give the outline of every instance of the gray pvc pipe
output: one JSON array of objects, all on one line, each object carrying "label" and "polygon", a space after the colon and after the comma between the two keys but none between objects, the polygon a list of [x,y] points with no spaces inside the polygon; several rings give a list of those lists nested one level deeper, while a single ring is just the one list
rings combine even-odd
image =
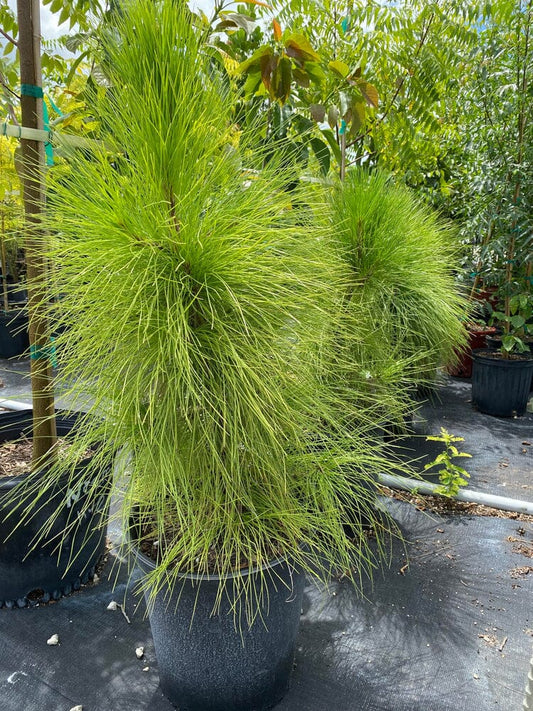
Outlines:
[{"label": "gray pvc pipe", "polygon": [[[533,515],[533,502],[529,502],[478,492],[467,488],[460,490],[456,496],[452,497],[453,499],[487,506],[498,509],[526,514]],[[437,490],[439,485],[420,480],[411,479],[406,477],[384,474],[379,474],[378,479],[380,483],[391,488],[401,489],[408,491],[416,491],[423,494],[434,495],[439,495]]]},{"label": "gray pvc pipe", "polygon": [[[459,490],[458,494],[453,499],[483,505],[503,510],[533,515],[533,503],[474,491],[468,488]],[[424,481],[400,476],[388,475],[383,473],[377,476],[380,483],[391,488],[418,492],[431,495],[439,495],[437,491],[439,485]],[[32,404],[24,402],[4,399],[0,401],[0,407],[10,410],[19,411],[32,409]]]},{"label": "gray pvc pipe", "polygon": [[20,401],[4,399],[5,400],[0,400],[0,407],[8,410],[17,411],[27,410],[32,409],[32,403],[27,403]]}]

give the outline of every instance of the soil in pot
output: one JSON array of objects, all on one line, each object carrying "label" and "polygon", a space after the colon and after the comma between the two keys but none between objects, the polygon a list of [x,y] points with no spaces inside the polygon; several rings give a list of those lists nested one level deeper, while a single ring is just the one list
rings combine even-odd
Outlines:
[{"label": "soil in pot", "polygon": [[[288,690],[301,612],[305,575],[281,558],[260,569],[239,571],[225,579],[225,587],[219,608],[216,601],[220,583],[219,576],[183,576],[176,581],[173,589],[161,589],[150,608],[149,618],[158,662],[161,689],[174,705],[182,711],[266,711],[278,703]],[[264,601],[261,612],[250,629],[243,600],[232,606],[241,589],[237,580],[239,576],[251,576],[252,598],[255,594]],[[155,568],[155,562],[139,551],[136,563],[145,575]],[[250,599],[250,605],[256,605],[258,600]]]},{"label": "soil in pot", "polygon": [[8,311],[0,311],[0,358],[9,358],[22,355],[29,347],[28,324],[28,317],[26,309],[13,309]]},{"label": "soil in pot", "polygon": [[487,344],[486,339],[488,336],[496,334],[497,328],[478,324],[469,324],[467,328],[468,332],[468,345],[457,353],[459,360],[455,366],[449,366],[447,369],[448,374],[454,377],[469,378],[472,376],[472,354],[474,350],[485,348]]},{"label": "soil in pot", "polygon": [[503,358],[499,351],[486,349],[475,351],[473,355],[472,398],[473,407],[483,413],[501,417],[521,416],[525,414],[527,406],[533,373],[533,359],[530,354],[520,354],[512,355],[508,358]]},{"label": "soil in pot", "polygon": [[[77,589],[91,578],[100,559],[106,552],[105,530],[101,526],[102,518],[106,515],[104,490],[100,500],[91,507],[84,510],[88,492],[84,488],[66,480],[58,482],[57,487],[29,521],[17,527],[17,512],[10,516],[16,504],[15,487],[29,476],[39,477],[43,474],[20,474],[15,470],[20,469],[20,453],[8,446],[8,451],[15,452],[15,456],[7,457],[9,475],[0,476],[0,607],[23,607],[59,598]],[[0,413],[0,439],[9,442],[31,433],[31,411]],[[59,436],[66,436],[76,423],[75,418],[58,416],[57,427]],[[34,548],[34,539],[51,516],[59,507],[59,513],[46,537]],[[70,526],[72,530],[62,542],[60,555],[58,548],[59,535]],[[77,471],[81,472],[89,460],[82,460]],[[22,448],[28,449],[28,445],[22,442]]]}]

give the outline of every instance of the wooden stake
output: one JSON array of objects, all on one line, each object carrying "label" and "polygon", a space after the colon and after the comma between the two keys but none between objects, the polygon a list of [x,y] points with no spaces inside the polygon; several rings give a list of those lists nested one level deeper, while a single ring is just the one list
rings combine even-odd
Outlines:
[{"label": "wooden stake", "polygon": [[[46,315],[44,314],[43,287],[46,277],[47,264],[42,254],[42,233],[40,222],[44,201],[43,176],[45,163],[43,142],[21,138],[23,196],[26,227],[25,247],[28,282],[28,301],[32,396],[33,402],[33,462],[42,464],[55,454],[56,429],[55,424],[50,339]],[[18,46],[20,59],[21,105],[22,124],[27,127],[43,131],[42,80],[40,54],[40,13],[38,0],[17,0],[17,11],[19,31]]]}]

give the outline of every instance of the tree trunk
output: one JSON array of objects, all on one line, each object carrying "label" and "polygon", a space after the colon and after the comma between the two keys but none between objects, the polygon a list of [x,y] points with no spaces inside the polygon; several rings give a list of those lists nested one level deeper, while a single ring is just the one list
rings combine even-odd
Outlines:
[{"label": "tree trunk", "polygon": [[[42,253],[42,232],[40,221],[44,200],[43,176],[44,170],[44,143],[21,138],[22,158],[22,176],[25,222],[25,248],[28,282],[28,303],[31,377],[33,408],[33,464],[48,461],[55,451],[56,432],[54,410],[50,337],[43,299],[43,287],[46,276],[47,265]],[[38,0],[17,0],[17,10],[19,30],[18,45],[20,60],[21,100],[22,126],[43,130],[42,83],[40,53],[40,20]]]}]

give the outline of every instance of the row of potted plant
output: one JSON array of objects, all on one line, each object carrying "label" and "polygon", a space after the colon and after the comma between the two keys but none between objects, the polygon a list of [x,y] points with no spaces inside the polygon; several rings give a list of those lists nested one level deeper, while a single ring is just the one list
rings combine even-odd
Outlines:
[{"label": "row of potted plant", "polygon": [[[69,157],[68,170],[48,176],[49,198],[40,252],[55,263],[41,305],[61,329],[56,341],[58,381],[78,415],[64,453],[20,480],[2,500],[3,525],[32,533],[17,555],[49,556],[49,545],[63,541],[58,576],[66,575],[65,593],[90,573],[100,553],[110,497],[119,495],[118,517],[133,559],[137,561],[150,616],[163,691],[182,709],[269,709],[287,690],[306,574],[326,581],[339,568],[356,582],[364,570],[373,570],[381,546],[370,546],[364,526],[386,536],[393,524],[375,509],[376,473],[398,469],[376,432],[387,418],[399,421],[412,406],[406,396],[416,384],[431,381],[437,367],[465,340],[459,317],[467,305],[453,288],[453,240],[448,230],[409,194],[378,174],[354,173],[343,186],[287,188],[290,168],[271,156],[260,174],[245,173],[249,145],[243,129],[236,147],[231,92],[221,80],[188,13],[170,0],[159,3],[137,0],[100,37],[111,91],[95,93],[92,110],[101,125],[101,143]],[[30,586],[1,593],[11,606],[51,594],[37,573]],[[45,512],[36,529],[28,528],[36,511]],[[79,551],[68,547],[75,539],[83,543]]]}]

